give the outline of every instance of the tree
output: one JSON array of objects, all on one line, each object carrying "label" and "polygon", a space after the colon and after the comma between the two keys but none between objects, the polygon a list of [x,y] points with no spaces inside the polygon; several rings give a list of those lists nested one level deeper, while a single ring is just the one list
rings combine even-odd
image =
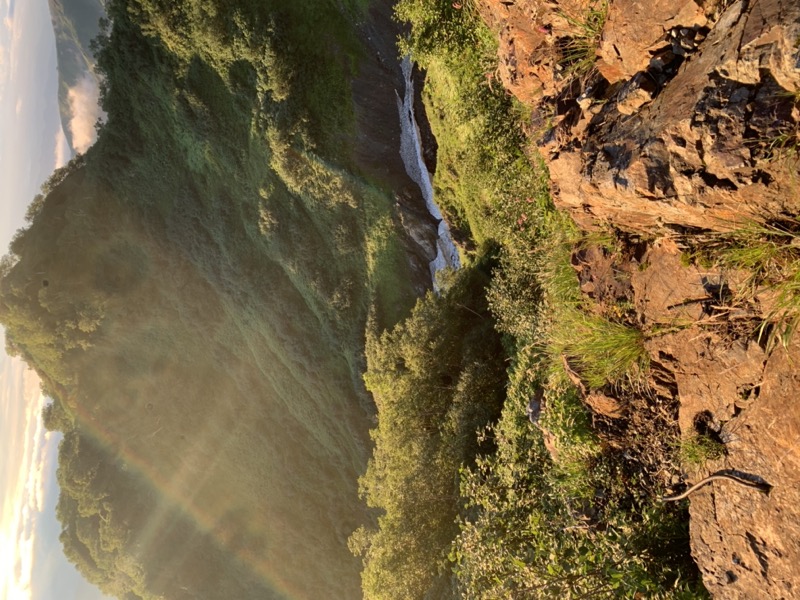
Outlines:
[{"label": "tree", "polygon": [[51,399],[50,403],[44,406],[42,410],[42,418],[45,428],[49,431],[58,431],[66,433],[72,430],[74,426],[74,421],[59,399]]},{"label": "tree", "polygon": [[480,449],[477,432],[498,417],[503,400],[504,354],[487,307],[485,289],[492,260],[460,272],[451,288],[441,296],[430,294],[419,301],[410,318],[382,336],[368,341],[366,384],[374,396],[378,412],[378,427],[371,432],[375,443],[374,455],[360,484],[368,505],[382,510],[377,530],[360,529],[351,539],[350,548],[364,556],[363,586],[366,599],[416,600],[425,597],[456,597],[447,561],[452,543],[458,532],[456,518],[462,510],[458,474],[463,465],[471,465]]}]

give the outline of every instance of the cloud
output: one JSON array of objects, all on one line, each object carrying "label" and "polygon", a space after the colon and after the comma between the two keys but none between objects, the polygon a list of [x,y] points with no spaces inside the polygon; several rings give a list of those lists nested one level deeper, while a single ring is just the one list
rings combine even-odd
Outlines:
[{"label": "cloud", "polygon": [[3,23],[8,30],[12,31],[14,27],[15,7],[15,0],[10,0],[4,3],[5,5],[5,15],[3,19]]},{"label": "cloud", "polygon": [[[8,59],[8,49],[0,41],[0,92],[2,92],[2,89],[5,85],[8,79],[9,70]],[[2,97],[1,93],[0,97]]]},{"label": "cloud", "polygon": [[22,111],[23,105],[23,101],[21,97],[19,97],[16,102],[15,107],[15,115],[19,117]]},{"label": "cloud", "polygon": [[55,138],[54,159],[54,169],[57,169],[65,165],[72,158],[72,153],[62,127],[58,126]]},{"label": "cloud", "polygon": [[83,153],[93,144],[96,138],[95,124],[100,119],[105,119],[105,114],[99,106],[99,87],[93,75],[87,73],[78,83],[68,91],[68,99],[71,115],[69,129],[72,135],[72,146],[77,151]]},{"label": "cloud", "polygon": [[8,480],[3,482],[4,491],[2,517],[0,525],[0,598],[7,600],[29,600],[34,584],[34,563],[38,524],[44,508],[44,492],[48,470],[47,458],[54,441],[46,435],[40,415],[41,408],[45,400],[41,394],[39,379],[35,374],[13,359],[14,365],[5,373],[9,375],[4,383],[15,390],[14,397],[5,399],[17,404],[12,410],[15,417],[13,426],[19,429],[22,439],[17,438],[14,445],[21,448],[16,468],[5,474]]},{"label": "cloud", "polygon": [[19,71],[20,63],[20,57],[25,56],[25,49],[23,44],[27,41],[23,35],[25,27],[21,25],[24,19],[15,19],[8,15],[3,22],[10,35],[10,41],[7,58],[9,63],[8,69],[11,80],[16,80]]}]

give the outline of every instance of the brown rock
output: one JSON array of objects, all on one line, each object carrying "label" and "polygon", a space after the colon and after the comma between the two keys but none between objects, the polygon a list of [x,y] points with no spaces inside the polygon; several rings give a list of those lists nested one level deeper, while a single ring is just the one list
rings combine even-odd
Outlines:
[{"label": "brown rock", "polygon": [[589,245],[575,251],[572,257],[572,265],[576,272],[583,293],[594,300],[599,305],[609,307],[628,299],[628,293],[630,289],[630,279],[628,274],[617,262],[618,257],[615,253],[607,252],[602,248],[594,245]]},{"label": "brown rock", "polygon": [[539,2],[531,0],[517,0],[512,3],[503,2],[499,0],[480,0],[476,5],[485,22],[499,35],[497,74],[501,84],[523,102],[532,103],[538,100],[544,92],[549,93],[554,87],[554,64],[552,59],[555,55],[552,49],[554,40],[545,25],[539,17]]},{"label": "brown rock", "polygon": [[599,392],[591,392],[585,399],[586,404],[597,414],[614,419],[622,418],[625,414],[625,407],[620,401]]},{"label": "brown rock", "polygon": [[667,33],[673,27],[691,28],[705,26],[708,20],[702,8],[692,0],[675,0],[670,2],[658,1],[649,2],[633,1],[611,3],[598,54],[604,63],[603,74],[611,83],[631,78],[636,74],[647,69],[654,51],[665,45]]},{"label": "brown rock", "polygon": [[618,111],[624,115],[630,115],[634,113],[647,103],[652,100],[652,93],[642,88],[633,88],[623,99],[618,102],[617,107]]},{"label": "brown rock", "polygon": [[558,438],[552,433],[544,427],[540,427],[543,437],[543,443],[553,462],[557,463],[560,457],[558,447]]},{"label": "brown rock", "polygon": [[800,411],[796,403],[800,386],[800,373],[796,367],[800,358],[800,348],[796,343],[790,350],[778,349],[767,362],[761,393],[751,406],[726,425],[724,432],[729,437],[727,467],[760,477],[773,486],[768,496],[741,486],[731,485],[709,486],[693,495],[690,506],[692,548],[708,590],[717,598],[749,600],[793,599],[800,596],[800,430]]},{"label": "brown rock", "polygon": [[696,326],[689,329],[651,339],[647,345],[653,361],[670,369],[674,374],[680,400],[679,425],[682,432],[688,435],[694,432],[695,419],[702,413],[709,413],[712,421],[727,422],[735,416],[738,402],[761,381],[766,356],[759,345],[751,341],[744,344],[729,342],[715,332]]},{"label": "brown rock", "polygon": [[637,311],[644,319],[649,328],[683,326],[696,322],[703,314],[702,302],[713,299],[708,287],[720,282],[721,277],[720,273],[704,273],[694,266],[684,266],[681,262],[681,253],[674,241],[669,238],[663,238],[655,241],[642,259],[642,267],[631,276]]},{"label": "brown rock", "polygon": [[[721,426],[719,434],[726,446],[727,457],[692,475],[691,481],[698,481],[712,470],[724,469],[746,474],[773,486],[769,495],[726,481],[713,482],[690,496],[692,553],[702,573],[706,587],[716,599],[797,599],[800,581],[796,566],[800,563],[800,406],[795,401],[800,391],[800,373],[796,367],[800,358],[800,340],[789,349],[779,348],[769,358],[758,344],[748,338],[732,341],[724,332],[708,326],[714,318],[701,314],[699,323],[677,332],[651,338],[647,344],[655,371],[672,373],[680,402],[679,423],[683,436],[693,435],[700,414],[715,427]],[[707,276],[694,267],[681,267],[677,246],[670,240],[657,241],[642,259],[649,265],[631,278],[638,310],[645,324],[660,323],[691,305],[675,308],[675,299],[704,293],[702,278]]]},{"label": "brown rock", "polygon": [[[570,79],[560,74],[561,53],[558,48],[568,40],[585,34],[579,25],[589,9],[596,4],[593,0],[555,0],[547,2],[540,0],[476,0],[476,7],[485,22],[498,36],[498,62],[497,75],[502,85],[523,103],[533,104],[545,97],[555,96]],[[490,81],[494,78],[494,74],[486,74]]]},{"label": "brown rock", "polygon": [[595,65],[595,67],[600,75],[608,81],[613,83],[624,80],[626,78],[626,74],[618,63],[618,61],[612,61],[611,63],[607,63],[601,56]]},{"label": "brown rock", "polygon": [[[581,226],[590,228],[607,221],[623,229],[642,232],[662,228],[692,228],[722,230],[764,214],[797,213],[800,209],[800,198],[796,193],[796,166],[789,161],[767,160],[766,140],[799,126],[793,101],[786,93],[800,88],[800,69],[796,67],[797,49],[793,46],[800,35],[800,3],[784,0],[757,0],[746,7],[740,0],[729,7],[694,53],[652,101],[630,116],[622,115],[613,100],[594,118],[581,143],[574,143],[565,131],[558,146],[546,150],[557,205],[567,209]],[[626,11],[632,2],[616,2],[613,11]]]}]

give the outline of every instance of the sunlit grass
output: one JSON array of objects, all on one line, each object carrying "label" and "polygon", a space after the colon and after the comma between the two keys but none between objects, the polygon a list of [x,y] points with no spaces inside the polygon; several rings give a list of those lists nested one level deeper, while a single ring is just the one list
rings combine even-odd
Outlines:
[{"label": "sunlit grass", "polygon": [[550,354],[554,356],[564,355],[578,372],[590,388],[600,388],[607,384],[615,384],[628,380],[637,381],[647,369],[649,364],[649,358],[644,345],[645,336],[641,330],[623,324],[615,323],[602,316],[588,314],[579,310],[566,310],[559,313],[558,320],[552,328],[549,349]]},{"label": "sunlit grass", "polygon": [[682,438],[677,445],[677,454],[682,464],[694,467],[702,466],[709,461],[720,459],[725,455],[725,446],[720,442],[713,439],[707,435],[696,434],[688,437]]},{"label": "sunlit grass", "polygon": [[560,49],[559,65],[566,77],[578,79],[587,77],[593,70],[597,58],[596,54],[607,18],[608,12],[608,0],[594,0],[583,13],[577,14],[560,13],[570,26],[571,30],[566,38],[566,42]]},{"label": "sunlit grass", "polygon": [[751,222],[730,232],[715,236],[701,247],[700,254],[724,267],[746,270],[748,274],[745,284],[738,294],[740,300],[761,296],[765,296],[765,309],[762,317],[763,323],[759,330],[759,336],[767,335],[774,341],[787,345],[800,324],[800,222],[794,217],[769,223]]}]

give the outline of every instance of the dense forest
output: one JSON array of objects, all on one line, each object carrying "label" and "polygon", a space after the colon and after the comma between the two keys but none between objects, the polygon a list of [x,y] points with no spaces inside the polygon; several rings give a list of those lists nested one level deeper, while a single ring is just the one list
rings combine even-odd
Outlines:
[{"label": "dense forest", "polygon": [[[390,92],[397,70],[379,68],[385,60],[367,34],[384,2],[316,0],[108,0],[102,34],[93,42],[106,114],[96,145],[54,174],[28,211],[28,225],[15,236],[0,273],[0,320],[6,328],[8,349],[35,367],[52,402],[42,413],[48,429],[61,431],[58,513],[66,555],[103,591],[123,599],[370,598],[687,597],[704,595],[688,553],[684,511],[654,503],[654,484],[630,468],[635,459],[607,447],[595,436],[561,359],[564,355],[601,386],[615,384],[645,361],[638,338],[620,365],[594,372],[574,338],[626,336],[624,323],[602,321],[582,304],[569,253],[587,240],[550,202],[545,171],[525,149],[524,108],[487,81],[497,43],[474,12],[448,0],[401,0],[389,38],[403,31],[397,53],[410,53],[425,71],[424,107],[438,146],[435,193],[461,245],[465,268],[441,277],[441,293],[420,295],[421,282],[394,183],[364,162],[363,97],[356,82],[363,73],[383,73]],[[547,403],[546,428],[559,438],[559,453],[525,411],[535,397]],[[560,341],[556,321],[582,335]]]}]

